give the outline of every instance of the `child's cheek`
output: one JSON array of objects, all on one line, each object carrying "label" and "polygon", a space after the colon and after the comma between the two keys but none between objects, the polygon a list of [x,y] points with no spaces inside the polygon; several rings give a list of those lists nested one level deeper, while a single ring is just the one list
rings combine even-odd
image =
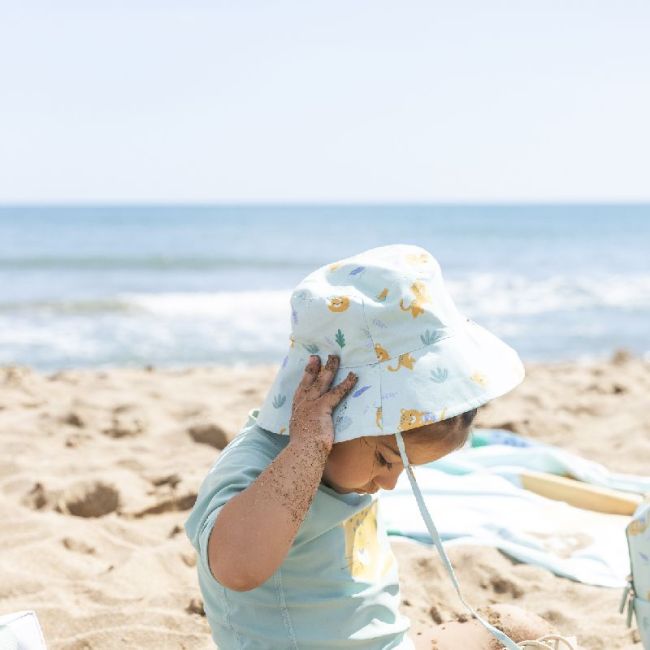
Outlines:
[{"label": "child's cheek", "polygon": [[352,454],[332,454],[326,468],[325,475],[328,480],[342,487],[352,490],[358,488],[367,487],[373,478],[373,465],[372,460],[364,456],[360,457]]}]

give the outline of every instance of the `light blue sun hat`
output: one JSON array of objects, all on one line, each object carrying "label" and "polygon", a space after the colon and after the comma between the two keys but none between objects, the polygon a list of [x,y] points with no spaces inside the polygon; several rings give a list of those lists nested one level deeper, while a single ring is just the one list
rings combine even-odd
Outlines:
[{"label": "light blue sun hat", "polygon": [[288,434],[293,397],[311,354],[318,354],[324,364],[329,354],[338,354],[341,364],[331,385],[337,385],[351,370],[359,376],[354,388],[337,406],[333,414],[336,442],[367,436],[391,434],[449,418],[477,407],[509,391],[521,382],[524,376],[524,367],[515,350],[458,311],[445,287],[439,263],[428,251],[416,245],[397,244],[378,247],[321,267],[306,276],[295,288],[291,296],[291,326],[290,345],[281,367],[259,411],[258,422],[261,427],[276,433]]}]

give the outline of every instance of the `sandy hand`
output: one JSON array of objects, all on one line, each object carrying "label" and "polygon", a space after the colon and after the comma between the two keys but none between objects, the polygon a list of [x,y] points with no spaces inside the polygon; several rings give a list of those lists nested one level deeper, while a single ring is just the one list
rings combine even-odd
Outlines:
[{"label": "sandy hand", "polygon": [[295,392],[292,407],[292,413],[290,421],[290,438],[292,443],[321,444],[328,454],[334,442],[334,427],[332,415],[334,409],[357,381],[357,377],[353,372],[349,372],[345,379],[331,389],[330,385],[338,369],[339,359],[338,355],[329,355],[327,363],[322,367],[318,355],[312,355],[307,365],[302,379]]}]

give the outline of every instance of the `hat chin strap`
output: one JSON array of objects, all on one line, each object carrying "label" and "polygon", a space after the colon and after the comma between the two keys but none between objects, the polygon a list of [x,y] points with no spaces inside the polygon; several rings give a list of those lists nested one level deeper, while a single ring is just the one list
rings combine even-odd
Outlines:
[{"label": "hat chin strap", "polygon": [[438,532],[425,503],[414,474],[413,469],[408,460],[402,435],[399,431],[395,434],[402,461],[408,477],[422,517],[442,560],[444,566],[456,590],[461,602],[474,617],[495,637],[509,650],[521,650],[520,646],[504,633],[489,623],[476,613],[466,602],[461,593],[459,584],[450,561],[444,549]]}]

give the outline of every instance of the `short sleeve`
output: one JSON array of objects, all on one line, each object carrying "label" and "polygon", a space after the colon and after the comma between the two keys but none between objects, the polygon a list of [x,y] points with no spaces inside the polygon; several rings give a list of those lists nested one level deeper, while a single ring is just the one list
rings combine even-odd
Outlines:
[{"label": "short sleeve", "polygon": [[219,511],[230,499],[248,487],[272,461],[282,449],[289,439],[265,431],[256,426],[240,433],[221,453],[201,484],[196,501],[184,526],[187,536],[200,557],[205,569],[209,571],[207,549],[209,537]]}]

